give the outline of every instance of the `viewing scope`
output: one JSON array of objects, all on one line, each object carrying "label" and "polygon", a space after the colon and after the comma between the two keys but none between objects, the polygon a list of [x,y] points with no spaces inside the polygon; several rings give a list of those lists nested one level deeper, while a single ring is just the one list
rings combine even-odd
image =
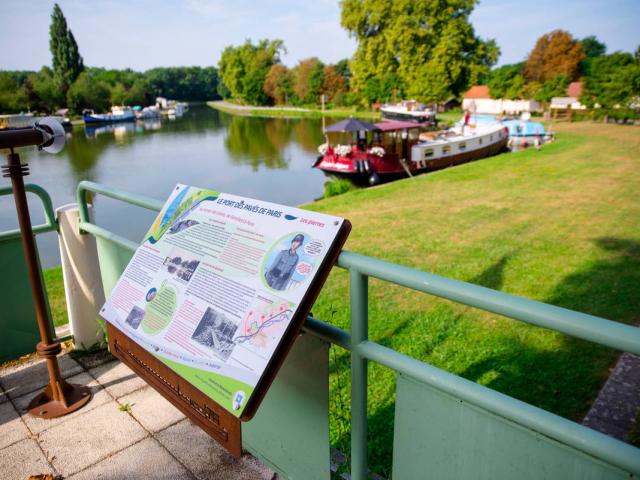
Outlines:
[{"label": "viewing scope", "polygon": [[0,129],[0,149],[11,149],[33,145],[49,153],[58,153],[63,149],[65,142],[65,131],[59,121],[51,117],[45,117],[35,123],[34,127]]}]

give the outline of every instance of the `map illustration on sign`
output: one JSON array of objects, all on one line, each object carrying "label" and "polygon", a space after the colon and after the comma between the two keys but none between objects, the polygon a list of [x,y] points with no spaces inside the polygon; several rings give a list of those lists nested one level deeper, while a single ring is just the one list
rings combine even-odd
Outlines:
[{"label": "map illustration on sign", "polygon": [[235,416],[240,417],[284,337],[308,291],[344,222],[341,218],[184,185],[177,185],[168,199],[101,310],[101,315],[128,337]]}]

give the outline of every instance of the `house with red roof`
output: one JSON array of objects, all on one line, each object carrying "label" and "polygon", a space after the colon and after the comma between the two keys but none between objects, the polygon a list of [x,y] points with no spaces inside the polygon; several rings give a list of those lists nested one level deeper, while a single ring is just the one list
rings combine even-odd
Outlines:
[{"label": "house with red roof", "polygon": [[582,110],[587,108],[579,102],[579,98],[582,94],[582,82],[577,81],[575,82],[571,82],[567,88],[565,97],[552,97],[550,107],[552,109],[563,109]]},{"label": "house with red roof", "polygon": [[541,111],[541,106],[537,101],[531,100],[495,99],[491,97],[489,87],[485,85],[474,85],[464,94],[462,106],[464,110],[468,110],[475,113],[501,115],[499,114],[515,115],[524,112]]}]

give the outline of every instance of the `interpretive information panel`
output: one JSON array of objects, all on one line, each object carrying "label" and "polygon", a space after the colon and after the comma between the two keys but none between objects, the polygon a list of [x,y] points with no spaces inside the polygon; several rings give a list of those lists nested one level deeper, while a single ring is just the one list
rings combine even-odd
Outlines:
[{"label": "interpretive information panel", "polygon": [[341,228],[344,220],[340,218],[179,184],[174,189],[145,238],[128,265],[101,311],[103,317],[186,380],[234,415],[240,417]]}]

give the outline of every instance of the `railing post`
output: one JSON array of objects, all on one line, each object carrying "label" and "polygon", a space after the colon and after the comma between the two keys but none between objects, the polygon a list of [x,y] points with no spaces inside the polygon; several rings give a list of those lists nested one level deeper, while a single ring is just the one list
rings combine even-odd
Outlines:
[{"label": "railing post", "polygon": [[367,359],[362,357],[358,352],[357,345],[368,339],[368,277],[351,268],[350,273],[350,303],[352,340],[351,359],[351,479],[356,480],[365,480],[368,474],[367,445]]}]

